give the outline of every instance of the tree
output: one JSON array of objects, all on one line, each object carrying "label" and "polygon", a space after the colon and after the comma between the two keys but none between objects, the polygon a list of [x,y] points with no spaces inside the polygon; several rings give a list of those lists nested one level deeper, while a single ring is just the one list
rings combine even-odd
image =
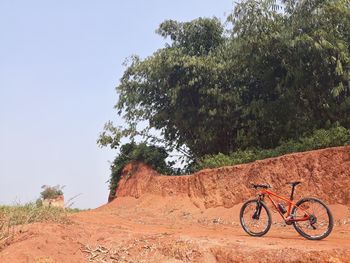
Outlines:
[{"label": "tree", "polygon": [[58,185],[54,186],[43,185],[41,188],[44,190],[40,193],[41,197],[43,200],[48,199],[53,199],[59,196],[63,195],[63,188],[66,186],[62,186]]},{"label": "tree", "polygon": [[[217,19],[200,18],[190,22],[183,23],[170,20],[162,23],[156,32],[171,41],[166,46],[157,50],[154,54],[144,59],[134,56],[128,64],[117,90],[119,97],[116,108],[126,121],[128,126],[120,129],[109,123],[99,139],[101,145],[119,146],[120,138],[127,136],[133,137],[139,135],[148,139],[152,137],[151,129],[159,130],[167,148],[187,149],[190,157],[195,160],[206,154],[227,153],[252,147],[267,148],[275,147],[284,141],[310,134],[317,129],[327,128],[339,124],[346,128],[350,127],[350,33],[350,15],[349,2],[345,0],[309,0],[305,1],[287,0],[280,6],[274,1],[268,0],[263,1],[247,0],[236,5],[234,12],[229,16],[228,21],[231,25],[229,35],[225,33],[224,25]],[[147,128],[139,131],[138,122],[148,122]],[[283,7],[283,12],[279,11],[277,7]]]}]

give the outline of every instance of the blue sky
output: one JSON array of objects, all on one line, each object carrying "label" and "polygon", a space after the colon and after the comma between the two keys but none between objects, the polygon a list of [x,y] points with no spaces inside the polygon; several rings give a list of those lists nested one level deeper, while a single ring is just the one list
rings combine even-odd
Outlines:
[{"label": "blue sky", "polygon": [[179,0],[175,1],[153,0],[144,1],[138,0],[121,1],[103,0],[69,0],[0,0],[0,204],[23,203],[35,200],[39,196],[42,185],[66,185],[64,190],[66,199],[81,194],[75,201],[74,207],[85,208],[94,208],[105,203],[108,195],[109,162],[115,157],[116,151],[97,148],[96,140],[106,121],[111,120],[122,125],[113,108],[117,100],[115,89],[124,70],[122,63],[130,55],[135,54],[145,57],[164,45],[164,40],[154,33],[159,24],[166,19],[188,21],[200,17],[211,17],[216,16],[222,20],[232,9],[232,0]]}]

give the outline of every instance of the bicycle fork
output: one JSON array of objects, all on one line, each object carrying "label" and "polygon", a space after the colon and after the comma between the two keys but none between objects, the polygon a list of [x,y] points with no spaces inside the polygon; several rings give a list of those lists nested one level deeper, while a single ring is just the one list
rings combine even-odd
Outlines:
[{"label": "bicycle fork", "polygon": [[260,217],[262,206],[261,201],[262,201],[264,197],[263,195],[259,195],[259,196],[255,210],[254,214],[253,214],[252,218],[258,220]]}]

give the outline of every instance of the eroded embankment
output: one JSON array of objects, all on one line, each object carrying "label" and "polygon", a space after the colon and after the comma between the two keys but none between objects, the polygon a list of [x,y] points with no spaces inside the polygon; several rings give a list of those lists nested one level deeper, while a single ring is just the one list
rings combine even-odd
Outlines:
[{"label": "eroded embankment", "polygon": [[[99,208],[71,215],[67,224],[40,223],[21,226],[0,252],[0,263],[46,262],[55,263],[65,262],[76,263],[84,262],[129,263],[171,263],[192,262],[196,263],[259,262],[350,262],[350,208],[349,203],[350,169],[350,146],[289,155],[244,165],[201,171],[192,175],[174,177],[168,176],[161,176],[147,166],[139,163],[130,164],[125,169],[117,192],[118,198],[112,202]],[[249,188],[250,182],[273,184],[275,192],[287,194],[291,189],[284,184],[288,181],[304,179],[303,185],[298,186],[296,199],[303,195],[315,195],[334,205],[329,205],[335,220],[335,226],[330,236],[323,240],[317,242],[304,239],[290,226],[286,226],[277,213],[272,213],[273,223],[269,232],[262,238],[251,237],[244,232],[239,223],[240,202],[253,197],[256,193]]]},{"label": "eroded embankment", "polygon": [[251,197],[253,193],[249,187],[251,183],[270,183],[276,192],[286,194],[290,193],[290,186],[286,185],[286,182],[300,180],[304,182],[297,189],[296,200],[302,196],[316,196],[331,204],[350,204],[350,147],[346,146],[286,155],[280,157],[257,161],[252,163],[214,169],[203,170],[191,175],[181,176],[163,176],[144,164],[138,163],[133,163],[126,166],[116,192],[118,197],[132,197],[139,198],[148,194],[165,197],[187,197],[198,207],[208,208],[221,206],[226,207],[231,207]]}]

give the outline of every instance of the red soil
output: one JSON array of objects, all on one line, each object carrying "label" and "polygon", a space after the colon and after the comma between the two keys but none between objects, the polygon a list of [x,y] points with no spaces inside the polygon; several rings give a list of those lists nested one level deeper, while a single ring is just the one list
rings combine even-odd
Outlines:
[{"label": "red soil", "polygon": [[324,150],[286,155],[278,158],[273,158],[242,165],[203,170],[192,175],[182,176],[162,176],[150,168],[142,164],[130,164],[125,167],[117,192],[117,197],[132,197],[139,198],[146,194],[150,194],[165,197],[177,196],[182,198],[187,197],[197,206],[208,208],[221,206],[230,207],[251,197],[250,183],[268,183],[281,193],[290,194],[290,186],[285,182],[294,181],[304,181],[301,185],[297,187],[297,197],[315,195],[331,204],[350,204],[350,147],[338,147]]},{"label": "red soil", "polygon": [[[131,164],[126,167],[117,191],[117,198],[112,202],[97,209],[70,216],[72,223],[63,225],[53,224],[34,224],[25,226],[15,237],[9,246],[0,251],[0,262],[97,262],[289,262],[350,262],[350,147],[339,147],[305,153],[293,154],[243,165],[201,171],[193,175],[173,177],[161,176],[147,166],[137,163]],[[293,180],[303,180],[303,184],[297,187],[296,200],[302,196],[316,196],[328,203],[335,218],[335,226],[330,236],[322,241],[310,241],[303,238],[290,226],[286,226],[274,212],[272,229],[264,237],[256,238],[246,235],[239,225],[239,211],[242,202],[255,196],[255,192],[248,187],[251,182],[271,184],[276,192],[288,195],[291,188],[284,184]]]}]

